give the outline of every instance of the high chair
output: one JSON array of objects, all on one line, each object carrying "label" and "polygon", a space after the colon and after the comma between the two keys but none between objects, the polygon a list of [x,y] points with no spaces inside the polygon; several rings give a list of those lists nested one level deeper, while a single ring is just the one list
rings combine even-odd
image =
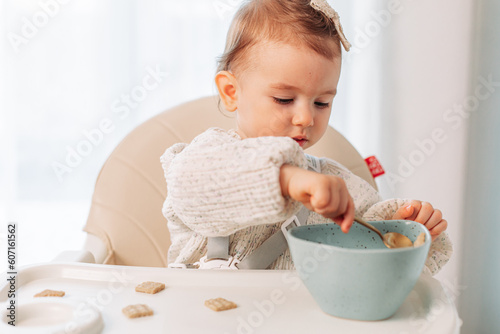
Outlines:
[{"label": "high chair", "polygon": [[[170,145],[179,142],[189,142],[198,134],[210,127],[218,126],[227,129],[234,126],[234,120],[224,111],[219,111],[217,97],[206,97],[165,111],[136,128],[120,143],[103,166],[97,180],[87,223],[84,229],[88,235],[83,251],[66,251],[51,262],[26,266],[4,274],[4,283],[0,283],[0,333],[86,333],[90,334],[147,333],[321,333],[333,331],[349,334],[370,332],[375,334],[404,333],[457,334],[461,324],[454,305],[439,282],[424,273],[395,315],[383,321],[355,321],[329,316],[321,310],[294,270],[229,270],[173,269],[167,268],[167,251],[170,243],[167,225],[161,211],[167,190],[159,158]],[[333,158],[376,187],[375,183],[363,159],[347,140],[331,127],[324,136],[308,153]],[[235,302],[238,308],[222,312],[214,312],[204,306],[205,300],[222,297]],[[153,311],[153,315],[138,319],[128,319],[122,312],[128,305],[146,304]],[[153,295],[135,291],[136,286],[145,281],[161,282],[166,285],[165,290]],[[34,298],[35,294],[48,289],[65,291],[65,297]],[[7,322],[17,315],[16,327]],[[16,291],[14,300],[9,292]]]},{"label": "high chair", "polygon": [[[234,114],[227,112],[218,101],[218,97],[210,96],[186,103],[159,114],[136,128],[124,139],[112,153],[104,165],[97,180],[87,223],[84,229],[88,234],[85,248],[92,253],[97,263],[138,266],[159,267],[167,267],[167,252],[170,242],[166,221],[161,212],[162,206],[167,194],[166,182],[159,158],[169,146],[179,142],[189,143],[194,137],[211,127],[231,128],[235,126]],[[321,140],[306,152],[315,156],[332,158],[377,188],[376,184],[364,160],[352,145],[335,129],[329,127]],[[92,261],[90,256],[87,261]]]}]

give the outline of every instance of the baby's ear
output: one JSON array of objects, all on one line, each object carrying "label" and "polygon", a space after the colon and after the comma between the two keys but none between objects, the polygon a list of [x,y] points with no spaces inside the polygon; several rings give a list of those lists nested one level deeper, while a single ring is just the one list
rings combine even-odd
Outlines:
[{"label": "baby's ear", "polygon": [[221,71],[216,74],[215,79],[219,94],[223,102],[226,109],[231,112],[237,110],[237,83],[236,79],[233,74],[228,71]]}]

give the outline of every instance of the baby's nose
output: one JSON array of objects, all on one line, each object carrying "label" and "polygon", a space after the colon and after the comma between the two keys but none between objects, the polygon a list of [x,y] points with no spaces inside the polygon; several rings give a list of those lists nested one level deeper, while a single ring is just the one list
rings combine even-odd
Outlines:
[{"label": "baby's nose", "polygon": [[312,126],[314,123],[314,116],[313,112],[310,108],[304,107],[300,107],[296,112],[293,117],[292,121],[293,125],[298,126],[305,126],[303,127]]}]

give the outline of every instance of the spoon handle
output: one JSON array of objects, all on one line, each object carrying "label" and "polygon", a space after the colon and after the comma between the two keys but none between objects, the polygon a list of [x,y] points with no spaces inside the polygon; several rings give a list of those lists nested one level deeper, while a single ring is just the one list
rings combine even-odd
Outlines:
[{"label": "spoon handle", "polygon": [[357,217],[355,217],[354,220],[358,223],[375,232],[384,240],[384,238],[382,234],[379,230],[369,223],[364,220],[364,219]]}]

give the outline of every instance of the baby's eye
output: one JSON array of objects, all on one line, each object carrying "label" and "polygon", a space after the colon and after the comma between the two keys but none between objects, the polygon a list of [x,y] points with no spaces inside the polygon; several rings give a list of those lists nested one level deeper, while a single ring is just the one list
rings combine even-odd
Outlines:
[{"label": "baby's eye", "polygon": [[329,107],[329,103],[318,102],[314,102],[316,103],[314,104],[320,108],[327,108]]},{"label": "baby's eye", "polygon": [[283,104],[284,105],[289,104],[294,101],[292,100],[294,99],[283,99],[275,97],[273,97],[274,101],[279,104]]}]

